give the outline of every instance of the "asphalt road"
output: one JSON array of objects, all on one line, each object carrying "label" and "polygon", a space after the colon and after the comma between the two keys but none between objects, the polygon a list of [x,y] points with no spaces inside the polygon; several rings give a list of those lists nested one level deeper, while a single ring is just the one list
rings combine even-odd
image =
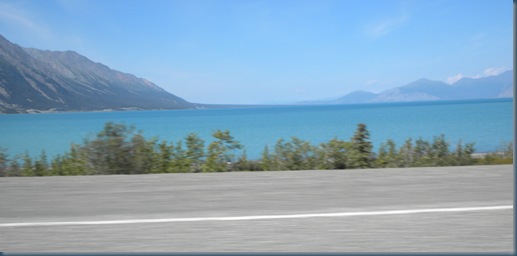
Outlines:
[{"label": "asphalt road", "polygon": [[[514,217],[512,208],[485,210],[345,216],[214,221],[207,217],[267,216],[408,210],[498,206],[513,206],[514,184],[513,165],[431,168],[258,172],[100,176],[0,178],[0,251],[9,252],[252,252],[514,252]],[[177,222],[107,224],[102,221],[166,219],[198,218],[199,221]],[[85,221],[101,221],[92,225],[81,225]],[[40,226],[34,225],[49,222],[62,224]],[[10,222],[27,226],[7,226]],[[61,222],[77,222],[65,225]]]}]

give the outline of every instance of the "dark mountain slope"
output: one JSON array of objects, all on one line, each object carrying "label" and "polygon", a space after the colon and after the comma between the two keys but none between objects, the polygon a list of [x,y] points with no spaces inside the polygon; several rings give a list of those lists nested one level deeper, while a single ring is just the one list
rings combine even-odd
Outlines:
[{"label": "dark mountain slope", "polygon": [[153,83],[130,74],[120,72],[112,69],[100,63],[96,63],[75,52],[69,51],[44,51],[35,49],[23,48],[11,43],[0,35],[0,112],[12,113],[56,110],[65,111],[83,111],[113,109],[169,109],[192,108],[196,106],[164,90]]}]

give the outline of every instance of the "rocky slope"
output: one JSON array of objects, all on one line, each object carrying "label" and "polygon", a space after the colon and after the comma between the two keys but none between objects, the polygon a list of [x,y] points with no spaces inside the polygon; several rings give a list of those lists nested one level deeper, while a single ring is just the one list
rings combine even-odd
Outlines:
[{"label": "rocky slope", "polygon": [[0,35],[0,113],[15,113],[57,111],[84,111],[107,110],[142,109],[171,109],[192,108],[197,106],[164,90],[153,83],[133,75],[114,70],[103,64],[94,62],[83,56],[73,51],[46,51],[29,48],[24,48],[10,42]]}]

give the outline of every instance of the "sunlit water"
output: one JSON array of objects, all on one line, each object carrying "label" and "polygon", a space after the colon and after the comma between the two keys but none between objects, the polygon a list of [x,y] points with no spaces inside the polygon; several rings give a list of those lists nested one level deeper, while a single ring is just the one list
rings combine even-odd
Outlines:
[{"label": "sunlit water", "polygon": [[376,152],[381,143],[392,138],[399,147],[407,138],[432,140],[433,136],[444,134],[453,148],[459,140],[465,142],[475,142],[477,152],[495,151],[501,144],[512,140],[513,118],[512,99],[507,99],[493,100],[461,101],[414,103],[391,103],[331,106],[301,106],[230,109],[175,110],[115,112],[92,112],[68,113],[0,115],[0,147],[6,148],[10,157],[26,152],[36,157],[44,149],[49,157],[66,152],[72,143],[82,143],[84,138],[93,138],[97,132],[101,131],[105,123],[110,121],[133,125],[148,138],[155,136],[160,140],[175,141],[183,139],[190,133],[196,133],[208,143],[212,141],[211,133],[217,129],[228,129],[235,138],[244,145],[249,158],[258,158],[267,144],[271,149],[279,138],[290,139],[291,135],[316,144],[327,141],[335,137],[347,140],[353,135],[358,123],[366,123]]}]

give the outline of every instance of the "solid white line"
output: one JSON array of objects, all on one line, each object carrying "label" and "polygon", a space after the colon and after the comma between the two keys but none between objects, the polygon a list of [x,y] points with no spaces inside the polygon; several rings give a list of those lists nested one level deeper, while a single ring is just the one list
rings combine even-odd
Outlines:
[{"label": "solid white line", "polygon": [[119,220],[89,221],[48,222],[9,223],[0,223],[0,227],[16,227],[39,226],[52,226],[75,225],[101,225],[124,224],[160,223],[175,222],[189,222],[212,221],[229,221],[252,220],[286,219],[305,218],[334,217],[368,216],[379,215],[397,215],[408,214],[429,213],[452,212],[478,211],[497,210],[502,210],[513,209],[513,205],[507,205],[503,206],[491,206],[473,207],[451,208],[414,209],[410,210],[394,210],[380,211],[358,212],[319,213],[278,215],[235,216],[233,217],[206,217],[184,218],[145,219]]}]

